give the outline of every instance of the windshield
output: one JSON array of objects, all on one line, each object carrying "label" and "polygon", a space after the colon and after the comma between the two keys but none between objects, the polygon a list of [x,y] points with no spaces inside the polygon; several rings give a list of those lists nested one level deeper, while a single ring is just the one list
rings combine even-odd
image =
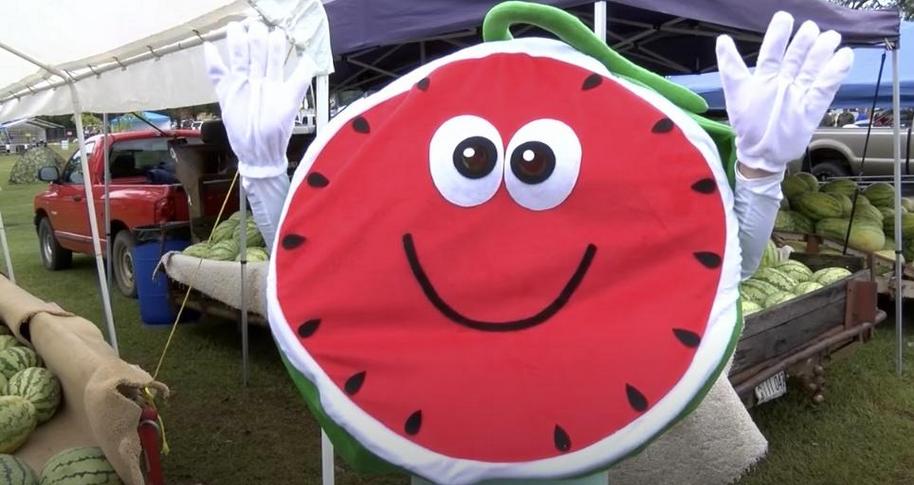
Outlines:
[{"label": "windshield", "polygon": [[[168,149],[169,138],[151,138],[120,141],[113,144],[109,157],[110,170],[112,179],[131,177],[147,177],[151,174],[173,174],[175,170],[174,166],[175,162]],[[187,144],[199,144],[202,142],[197,138],[187,138]]]}]

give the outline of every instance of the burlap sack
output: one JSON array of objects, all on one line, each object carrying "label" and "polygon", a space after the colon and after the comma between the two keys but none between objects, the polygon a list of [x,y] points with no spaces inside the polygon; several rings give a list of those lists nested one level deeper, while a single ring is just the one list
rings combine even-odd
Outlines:
[{"label": "burlap sack", "polygon": [[89,321],[66,312],[55,304],[42,301],[0,276],[0,319],[9,326],[20,340],[31,344],[50,370],[60,379],[64,396],[62,405],[53,419],[39,427],[15,454],[39,473],[48,459],[60,451],[77,446],[97,446],[101,448],[123,481],[128,484],[144,484],[140,463],[141,446],[137,432],[142,407],[135,400],[145,386],[160,394],[167,394],[167,388],[137,366],[122,361],[105,341],[99,329]]}]

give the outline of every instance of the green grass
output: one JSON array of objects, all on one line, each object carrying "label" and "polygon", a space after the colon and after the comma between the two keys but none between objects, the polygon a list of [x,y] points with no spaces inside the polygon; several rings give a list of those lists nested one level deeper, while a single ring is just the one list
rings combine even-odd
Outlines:
[{"label": "green grass", "polygon": [[[162,408],[172,453],[164,458],[165,475],[169,484],[320,483],[320,433],[286,374],[268,331],[254,328],[251,340],[251,384],[246,388],[241,386],[240,337],[232,323],[209,322],[182,326],[177,333],[160,376],[174,392]],[[793,387],[788,396],[752,410],[755,419],[770,442],[770,454],[740,484],[914,484],[914,376],[914,366],[907,365],[904,379],[894,377],[894,334],[890,318],[869,344],[827,365],[827,399],[823,405],[810,405],[804,394]],[[84,256],[75,256],[73,269],[52,273],[41,268],[32,218],[32,198],[42,185],[7,186],[8,173],[13,157],[0,157],[0,206],[7,228],[18,283],[34,294],[101,324],[102,320],[93,260]],[[166,339],[166,329],[146,328],[139,321],[137,302],[114,294],[113,303],[122,357],[152,372]],[[365,477],[350,473],[338,462],[337,483],[403,484],[407,481],[401,476]]]}]

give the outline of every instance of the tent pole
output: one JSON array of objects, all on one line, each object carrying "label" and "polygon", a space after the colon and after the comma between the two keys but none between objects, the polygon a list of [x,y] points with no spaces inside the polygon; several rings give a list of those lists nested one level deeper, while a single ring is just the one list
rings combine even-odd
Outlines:
[{"label": "tent pole", "polygon": [[85,139],[81,117],[82,113],[76,88],[73,83],[68,83],[72,99],[76,129],[79,142],[79,148],[83,178],[83,182],[95,258],[104,315],[108,331],[108,340],[115,353],[119,353],[115,328],[103,261],[103,255],[101,250],[98,223],[98,214],[96,210],[91,178],[85,146]]},{"label": "tent pole", "polygon": [[[319,134],[326,126],[329,120],[329,75],[323,74],[316,77],[316,94],[315,98],[316,106],[316,133]],[[321,434],[321,457],[322,485],[334,485],[335,481],[334,453],[333,446],[323,428]]]},{"label": "tent pole", "polygon": [[607,6],[605,0],[600,0],[595,2],[594,3],[594,31],[601,42],[606,43],[607,19]]},{"label": "tent pole", "polygon": [[3,255],[7,270],[7,275],[10,281],[14,284],[16,283],[11,260],[8,243],[6,236],[6,232],[2,217],[2,213],[0,213],[0,245],[2,245]]},{"label": "tent pole", "polygon": [[112,279],[112,245],[113,245],[111,229],[110,208],[110,162],[109,157],[110,151],[109,140],[108,113],[102,113],[103,131],[103,141],[104,152],[103,156],[104,164],[104,219],[106,240],[105,249],[106,271],[106,283],[110,293]]},{"label": "tent pole", "polygon": [[903,305],[902,290],[902,267],[901,200],[901,165],[900,110],[900,101],[898,48],[896,44],[892,49],[892,90],[893,118],[893,144],[895,199],[895,238],[896,243],[895,268],[895,297],[896,355],[896,372],[899,377],[903,374],[903,349],[904,349],[902,320]]},{"label": "tent pole", "polygon": [[242,353],[242,367],[243,387],[248,385],[249,368],[248,315],[245,283],[247,238],[247,211],[246,196],[242,183],[239,186],[239,209],[240,213],[239,226],[239,247],[241,272],[240,277],[241,313]]},{"label": "tent pole", "polygon": [[85,147],[85,139],[81,117],[82,114],[77,90],[73,79],[58,69],[44,64],[28,55],[17,50],[1,42],[0,48],[62,79],[67,85],[70,91],[74,114],[74,120],[78,137],[81,166],[83,174],[83,182],[91,234],[104,315],[106,321],[109,342],[115,353],[119,354],[116,334],[108,289],[105,278],[98,225],[97,216],[93,194],[91,179]]}]

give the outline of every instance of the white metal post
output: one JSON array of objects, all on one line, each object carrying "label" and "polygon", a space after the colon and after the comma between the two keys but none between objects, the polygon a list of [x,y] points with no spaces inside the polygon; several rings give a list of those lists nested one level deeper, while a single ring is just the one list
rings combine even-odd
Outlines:
[{"label": "white metal post", "polygon": [[[316,94],[315,98],[316,104],[316,133],[319,135],[326,126],[329,120],[329,75],[323,74],[316,77]],[[334,485],[335,481],[334,455],[333,446],[326,433],[322,429],[321,434],[321,457],[322,485]]]},{"label": "white metal post", "polygon": [[239,227],[239,244],[241,272],[240,277],[241,313],[242,353],[242,362],[243,384],[246,387],[248,383],[249,369],[248,316],[245,282],[245,278],[247,259],[246,260],[247,237],[247,206],[246,195],[242,183],[239,183],[239,208],[240,212]]},{"label": "white metal post", "polygon": [[57,69],[44,64],[28,55],[0,42],[0,48],[35,65],[60,78],[66,83],[70,91],[74,113],[74,120],[76,127],[79,144],[80,157],[87,208],[89,213],[90,230],[92,239],[104,315],[108,332],[109,342],[117,355],[118,351],[117,340],[110,300],[104,269],[103,259],[100,244],[99,232],[93,192],[85,147],[85,140],[81,118],[82,113],[79,101],[78,93],[74,84],[74,80],[64,73]]},{"label": "white metal post", "polygon": [[0,245],[2,245],[3,254],[9,280],[14,284],[16,283],[7,240],[6,236],[6,232],[2,217],[2,213],[0,213]]},{"label": "white metal post", "polygon": [[903,340],[902,297],[902,231],[900,200],[901,174],[901,147],[900,124],[900,101],[898,63],[898,44],[892,47],[892,81],[893,129],[894,182],[896,191],[895,204],[895,239],[896,243],[895,268],[895,319],[897,347],[896,352],[896,374],[901,377],[903,371],[903,356],[904,344]]},{"label": "white metal post", "polygon": [[601,42],[606,42],[607,20],[607,5],[605,0],[601,0],[594,3],[594,31]]},{"label": "white metal post", "polygon": [[81,118],[82,113],[76,88],[72,83],[67,83],[71,93],[74,112],[74,118],[79,144],[80,157],[83,176],[83,182],[94,252],[104,315],[108,332],[109,343],[117,355],[119,352],[116,334],[104,266],[104,258],[101,250],[96,208],[92,186],[91,173],[89,169],[85,145],[85,140]]},{"label": "white metal post", "polygon": [[106,282],[109,293],[111,288],[113,263],[112,256],[112,249],[113,243],[111,229],[110,206],[110,163],[109,156],[110,152],[109,139],[108,113],[102,113],[103,128],[104,166],[104,218],[106,241],[105,249],[106,269]]}]

